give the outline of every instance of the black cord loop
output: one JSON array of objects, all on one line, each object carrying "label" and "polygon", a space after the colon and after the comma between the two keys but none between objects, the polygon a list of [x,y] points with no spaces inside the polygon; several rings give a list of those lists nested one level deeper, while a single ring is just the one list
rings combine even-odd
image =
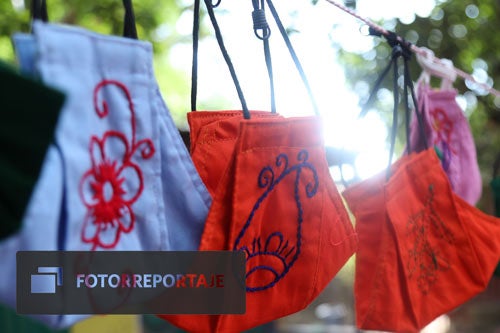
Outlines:
[{"label": "black cord loop", "polygon": [[276,108],[275,91],[273,71],[272,61],[270,47],[269,38],[271,34],[271,30],[267,22],[265,14],[265,4],[264,0],[252,0],[253,9],[252,15],[253,27],[255,36],[259,39],[263,41],[264,56],[269,79],[271,107],[271,113],[276,113]]},{"label": "black cord loop", "polygon": [[[221,31],[215,16],[213,8],[217,7],[222,2],[219,0],[214,4],[212,0],[204,0],[210,20],[215,31],[216,38],[221,52],[226,63],[237,92],[240,102],[241,102],[243,114],[245,119],[250,119],[250,114],[238,79],[233,65],[226,48],[225,47]],[[198,63],[199,26],[200,14],[200,0],[195,0],[193,20],[193,47],[192,70],[191,101],[192,111],[196,111],[197,89]]]},{"label": "black cord loop", "polygon": [[266,0],[267,4],[276,23],[284,41],[287,47],[298,72],[306,89],[315,114],[315,115],[319,116],[320,114],[319,109],[313,94],[308,80],[305,74],[304,70],[289,38],[287,32],[280,19],[276,9],[273,4],[271,0]]},{"label": "black cord loop", "polygon": [[207,3],[207,7],[209,5],[213,8],[215,8],[219,6],[222,0],[217,0],[214,4],[213,1],[210,1],[210,3]]},{"label": "black cord loop", "polygon": [[38,19],[36,20],[41,20],[44,22],[48,22],[48,14],[46,0],[32,0],[31,3],[30,9],[31,19],[33,20]]},{"label": "black cord loop", "polygon": [[269,39],[271,31],[267,22],[265,14],[264,5],[264,1],[262,0],[259,3],[259,0],[252,0],[253,7],[254,9],[252,13],[252,17],[254,33],[257,38],[261,40]]},{"label": "black cord loop", "polygon": [[390,167],[392,163],[392,157],[394,153],[398,124],[399,89],[398,84],[399,75],[398,70],[398,59],[402,57],[404,66],[404,80],[403,89],[405,109],[405,131],[406,137],[407,153],[411,153],[410,130],[410,107],[408,95],[411,95],[412,100],[414,107],[421,139],[423,140],[424,146],[427,150],[428,146],[425,134],[423,118],[421,110],[419,110],[414,87],[409,68],[409,64],[412,55],[411,44],[400,37],[393,32],[388,32],[388,34],[382,34],[381,32],[370,27],[369,31],[370,35],[379,36],[384,36],[388,43],[392,49],[390,62],[384,69],[378,77],[366,102],[363,106],[358,118],[363,118],[367,113],[383,81],[392,67],[393,71],[393,92],[394,96],[393,119],[390,141],[389,161],[387,169],[387,180],[390,176]]},{"label": "black cord loop", "polygon": [[122,0],[125,11],[124,18],[124,25],[123,36],[129,38],[134,39],[138,39],[137,31],[136,27],[135,18],[132,2],[132,0]]},{"label": "black cord loop", "polygon": [[[138,39],[136,27],[135,17],[133,9],[132,0],[122,0],[123,5],[125,10],[124,19],[124,23],[123,36],[134,39]],[[49,20],[46,0],[32,0],[30,6],[30,15],[32,20],[40,20],[44,22],[48,22]]]},{"label": "black cord loop", "polygon": [[195,0],[194,4],[193,27],[192,36],[193,40],[192,59],[191,84],[191,111],[197,111],[197,89],[198,67],[198,59],[199,37],[199,23],[200,19],[199,15],[200,9],[200,0]]}]

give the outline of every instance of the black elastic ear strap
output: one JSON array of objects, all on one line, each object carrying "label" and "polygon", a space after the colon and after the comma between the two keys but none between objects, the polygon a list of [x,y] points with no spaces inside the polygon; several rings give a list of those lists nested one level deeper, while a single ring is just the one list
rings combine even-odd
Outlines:
[{"label": "black elastic ear strap", "polygon": [[414,107],[421,139],[426,150],[428,146],[424,128],[423,117],[421,111],[418,107],[417,99],[415,94],[413,82],[411,78],[409,67],[409,63],[412,53],[410,48],[410,44],[404,41],[399,41],[393,32],[387,36],[385,36],[392,48],[391,60],[382,72],[376,81],[367,101],[364,105],[358,117],[361,118],[365,116],[369,110],[369,107],[372,103],[376,94],[380,87],[382,82],[393,66],[393,88],[394,98],[393,121],[390,141],[389,164],[387,170],[387,180],[390,176],[390,167],[392,163],[392,157],[394,153],[398,124],[398,108],[399,100],[398,77],[399,79],[397,59],[401,56],[404,61],[404,91],[405,113],[405,132],[406,136],[407,152],[411,153],[410,130],[410,108],[408,94],[410,93]]},{"label": "black elastic ear strap", "polygon": [[378,92],[383,81],[387,75],[391,68],[393,63],[393,59],[391,57],[391,60],[386,66],[382,72],[378,77],[373,87],[367,100],[363,106],[358,118],[362,118],[366,116],[366,115],[370,109],[369,108],[373,102],[377,92]]},{"label": "black elastic ear strap", "polygon": [[191,85],[191,111],[197,111],[197,88],[198,66],[198,56],[199,34],[199,22],[200,4],[200,0],[195,0],[194,6],[193,25],[192,37],[193,41],[192,60]]},{"label": "black elastic ear strap", "polygon": [[386,173],[386,179],[390,179],[390,169],[395,148],[395,142],[397,133],[398,123],[399,90],[398,87],[398,59],[402,54],[402,50],[400,46],[396,44],[392,44],[392,51],[391,60],[378,77],[366,103],[364,105],[358,117],[359,118],[365,117],[379,89],[384,79],[387,75],[392,67],[393,71],[393,97],[394,101],[393,112],[393,119],[391,132],[388,165]]},{"label": "black elastic ear strap", "polygon": [[405,125],[406,141],[406,145],[408,154],[412,153],[411,152],[411,147],[410,126],[410,110],[408,96],[408,88],[406,70],[406,65],[407,67],[406,60],[405,59],[404,70],[404,93],[405,115]]},{"label": "black elastic ear strap", "polygon": [[302,80],[309,96],[315,114],[320,115],[318,107],[311,88],[302,66],[295,51],[286,31],[273,4],[271,0],[266,0],[267,3],[275,21],[282,36],[288,49],[291,56]]},{"label": "black elastic ear strap", "polygon": [[389,157],[387,170],[386,179],[390,179],[390,171],[392,163],[392,159],[394,152],[398,126],[398,115],[399,97],[398,80],[399,76],[398,71],[398,64],[397,60],[402,54],[402,48],[398,45],[393,46],[392,54],[393,74],[393,94],[394,98],[393,117],[393,121],[391,133]]},{"label": "black elastic ear strap", "polygon": [[425,149],[428,149],[428,144],[424,127],[423,115],[422,114],[423,110],[420,110],[418,104],[416,96],[413,82],[411,78],[409,67],[409,57],[404,57],[404,65],[405,63],[404,69],[405,73],[404,78],[405,82],[405,86],[408,86],[412,99],[414,105],[415,115],[417,119],[418,127],[420,134],[420,138],[422,142]]},{"label": "black elastic ear strap", "polygon": [[[396,39],[396,35],[391,32],[386,38],[393,51],[392,52],[390,62],[386,66],[378,77],[371,91],[367,100],[364,104],[358,118],[362,118],[366,116],[366,115],[370,109],[369,108],[372,104],[375,98],[376,94],[380,88],[383,81],[389,72],[394,62],[397,62],[397,58],[393,57],[397,54],[394,50],[395,47],[398,43]],[[380,32],[375,30],[370,27],[370,35],[377,36],[383,36]],[[402,55],[400,51],[397,56]],[[393,92],[396,93],[397,91]]]},{"label": "black elastic ear strap", "polygon": [[41,20],[44,22],[48,22],[48,14],[47,9],[46,0],[32,0],[30,9],[31,15],[32,20]]},{"label": "black elastic ear strap", "polygon": [[[388,36],[386,38],[393,51],[391,55],[391,59],[384,69],[378,77],[373,87],[367,100],[363,106],[358,118],[362,118],[366,116],[373,101],[383,81],[387,75],[393,65],[393,62],[397,62],[397,60],[394,56],[395,54],[394,49],[397,44],[396,36],[393,32]],[[380,32],[375,30],[370,27],[370,35],[381,37],[382,35]]]},{"label": "black elastic ear strap", "polygon": [[276,113],[275,91],[274,84],[274,80],[272,62],[269,40],[271,34],[271,30],[267,22],[265,14],[265,4],[264,0],[252,0],[253,8],[252,16],[254,33],[257,38],[263,41],[264,56],[269,79],[270,87],[271,113]]},{"label": "black elastic ear strap", "polygon": [[[225,47],[221,31],[215,16],[213,8],[218,6],[222,0],[217,0],[214,5],[210,0],[204,0],[211,22],[215,31],[216,39],[231,76],[241,103],[243,114],[245,119],[250,119],[250,114],[238,79],[233,65],[226,48]],[[194,70],[192,73],[192,85],[191,98],[192,110],[196,111],[196,105],[198,61],[199,23],[199,18],[200,14],[199,5],[199,0],[195,0],[195,6],[193,28],[193,60],[192,67]]]},{"label": "black elastic ear strap", "polygon": [[[221,31],[215,16],[213,9],[213,5],[210,0],[205,0],[205,2],[209,16],[215,31],[217,41],[222,54],[225,60],[229,70],[235,86],[239,98],[241,103],[244,116],[245,119],[250,119],[250,114],[246,102],[233,65],[226,48],[225,47]],[[217,6],[220,2],[218,0]]]},{"label": "black elastic ear strap", "polygon": [[[124,21],[124,27],[123,36],[129,38],[138,39],[137,34],[135,21],[135,17],[132,4],[132,0],[123,0],[123,5],[125,10]],[[47,5],[46,0],[32,0],[30,8],[31,16],[32,20],[41,20],[44,22],[48,22],[48,16]]]},{"label": "black elastic ear strap", "polygon": [[124,18],[124,25],[123,36],[129,38],[134,39],[138,39],[138,35],[137,34],[135,18],[132,2],[132,0],[122,0],[125,11]]}]

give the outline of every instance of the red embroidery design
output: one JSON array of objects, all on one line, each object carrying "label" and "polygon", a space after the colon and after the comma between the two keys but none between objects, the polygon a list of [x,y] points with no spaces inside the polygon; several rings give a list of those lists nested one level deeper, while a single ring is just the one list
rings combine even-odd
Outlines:
[{"label": "red embroidery design", "polygon": [[428,196],[424,208],[409,217],[407,224],[407,241],[413,246],[409,250],[409,260],[407,263],[409,274],[409,279],[415,279],[419,288],[423,294],[427,294],[431,288],[439,278],[439,273],[446,271],[451,268],[451,265],[446,257],[439,248],[445,246],[443,242],[450,244],[454,244],[454,236],[437,213],[434,207],[434,189],[432,183],[428,188]]},{"label": "red embroidery design", "polygon": [[437,135],[433,143],[436,144],[443,142],[450,144],[451,138],[451,134],[454,128],[453,123],[449,118],[444,110],[438,108],[431,111],[432,121],[432,126],[434,130]]},{"label": "red embroidery design", "polygon": [[451,135],[454,129],[454,124],[449,118],[446,113],[443,109],[438,108],[431,111],[430,113],[432,117],[432,127],[436,135],[433,144],[439,147],[443,155],[442,160],[443,170],[448,171],[452,159],[452,155],[456,155],[456,150],[452,148]]},{"label": "red embroidery design", "polygon": [[126,97],[131,115],[131,137],[130,141],[123,132],[113,130],[107,130],[100,139],[96,134],[91,136],[89,147],[91,162],[91,168],[85,172],[80,181],[79,192],[81,199],[87,210],[81,233],[81,240],[86,243],[92,243],[92,251],[98,247],[109,249],[116,247],[119,241],[122,232],[129,233],[134,229],[135,221],[135,216],[132,206],[142,194],[144,187],[143,175],[140,166],[131,160],[138,151],[143,160],[149,159],[155,154],[155,148],[153,142],[149,138],[136,141],[136,124],[134,107],[130,93],[125,85],[115,80],[104,80],[95,86],[93,100],[95,111],[100,118],[105,118],[109,113],[108,103],[104,99],[100,105],[98,102],[100,93],[105,86],[114,86],[120,89]]}]

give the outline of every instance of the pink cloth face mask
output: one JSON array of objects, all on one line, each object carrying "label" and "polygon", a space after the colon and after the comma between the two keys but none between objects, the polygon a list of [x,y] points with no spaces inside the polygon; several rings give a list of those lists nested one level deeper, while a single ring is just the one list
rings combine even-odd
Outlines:
[{"label": "pink cloth face mask", "polygon": [[[458,94],[452,89],[432,89],[427,83],[421,82],[417,89],[419,109],[422,115],[426,139],[429,146],[434,146],[441,154],[441,164],[449,179],[453,191],[471,205],[475,205],[481,196],[482,190],[482,181],[477,161],[475,145],[467,119],[454,98]],[[411,151],[419,152],[425,149],[416,117],[411,122],[411,135],[410,139]]]}]

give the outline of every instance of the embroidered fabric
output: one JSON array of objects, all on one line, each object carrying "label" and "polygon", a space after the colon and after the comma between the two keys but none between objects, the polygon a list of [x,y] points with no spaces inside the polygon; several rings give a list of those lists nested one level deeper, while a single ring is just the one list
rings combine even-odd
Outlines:
[{"label": "embroidered fabric", "polygon": [[[475,205],[482,195],[482,181],[477,160],[475,145],[467,119],[455,100],[456,90],[435,90],[425,83],[421,81],[417,89],[419,109],[422,115],[425,134],[429,144],[437,147],[442,154],[442,166],[449,178],[453,191],[460,196],[470,204]],[[421,151],[425,149],[422,145],[421,133],[418,128],[417,120],[413,119],[410,126],[411,151]]]},{"label": "embroidered fabric", "polygon": [[319,294],[356,250],[357,238],[337,190],[330,176],[324,151],[320,119],[316,117],[288,118],[269,117],[265,119],[242,121],[234,152],[220,181],[207,220],[199,250],[229,250],[244,251],[247,258],[246,276],[247,296],[246,313],[242,315],[198,316],[161,316],[178,326],[191,332],[239,332],[262,324],[303,309]]},{"label": "embroidered fabric", "polygon": [[386,182],[382,173],[345,191],[344,196],[356,219],[356,228],[360,241],[356,259],[355,291],[357,326],[363,329],[404,332],[417,332],[427,324],[440,315],[450,311],[485,289],[500,257],[500,220],[481,212],[453,193],[447,177],[433,148],[404,157],[394,165],[390,180]]},{"label": "embroidered fabric", "polygon": [[[159,92],[153,73],[151,47],[149,43],[112,36],[103,36],[78,28],[64,27],[37,22],[34,27],[40,54],[39,69],[44,80],[67,91],[69,97],[56,134],[56,142],[60,145],[65,163],[68,210],[68,241],[72,241],[72,237],[80,238],[80,249],[90,249],[193,250],[198,247],[203,225],[211,200],[192,163]],[[188,200],[178,193],[190,193]],[[180,231],[189,231],[173,234],[171,228]]]},{"label": "embroidered fabric", "polygon": [[[24,59],[35,59],[28,52],[34,48],[38,54],[35,68],[43,80],[65,92],[68,97],[57,126],[55,140],[46,157],[41,175],[29,204],[20,235],[1,244],[0,266],[5,273],[15,275],[15,250],[197,250],[211,199],[193,164],[159,92],[153,73],[151,47],[149,43],[119,37],[99,35],[80,28],[34,22],[35,48],[16,47],[17,52],[25,52]],[[51,327],[66,327],[86,316],[37,316]],[[15,289],[9,280],[9,285],[0,285],[0,301],[11,306],[15,306]]]}]

